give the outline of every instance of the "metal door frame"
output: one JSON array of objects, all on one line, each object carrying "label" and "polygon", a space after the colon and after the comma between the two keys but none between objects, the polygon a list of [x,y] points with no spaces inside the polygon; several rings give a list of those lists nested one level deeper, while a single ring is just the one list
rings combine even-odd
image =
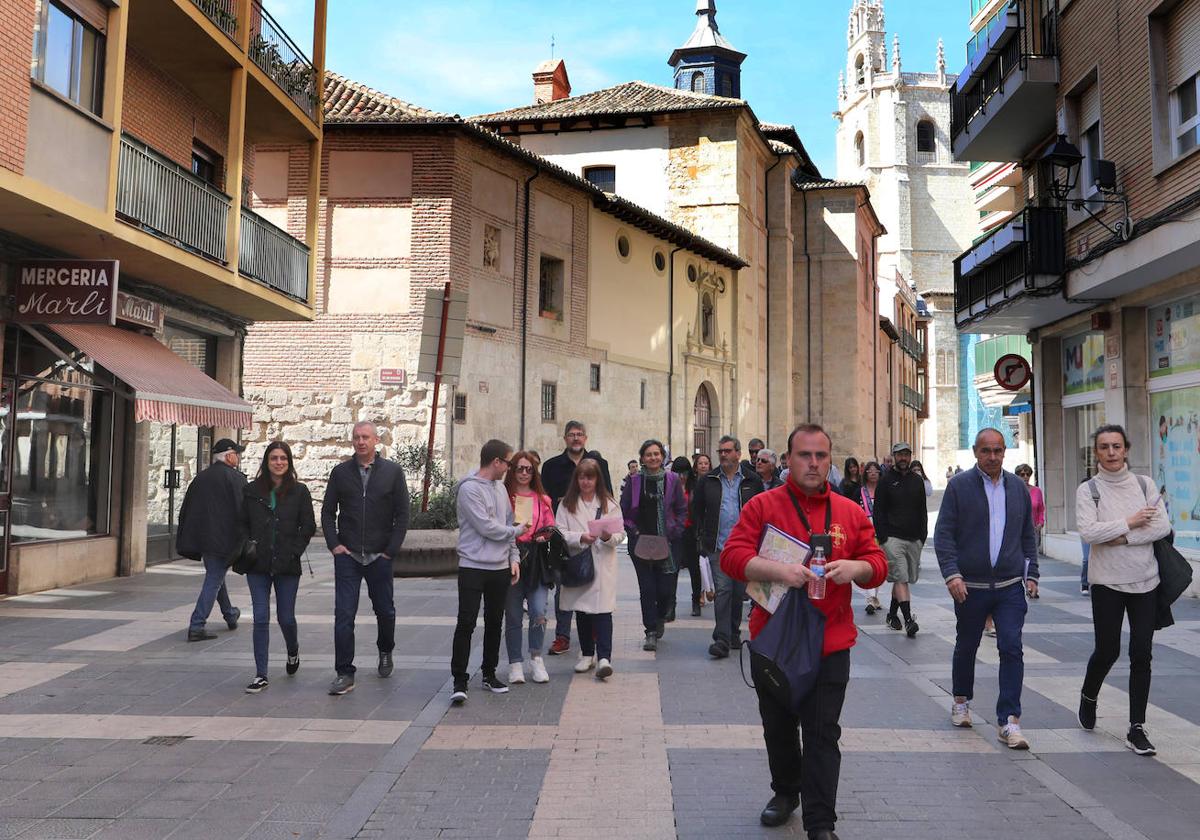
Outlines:
[{"label": "metal door frame", "polygon": [[7,594],[7,584],[9,553],[11,538],[11,509],[12,471],[15,460],[15,454],[13,446],[16,422],[16,377],[2,376],[0,380],[0,399],[7,403],[8,421],[0,445],[7,449],[8,458],[0,478],[0,517],[3,521],[3,534],[0,538],[0,596]]}]

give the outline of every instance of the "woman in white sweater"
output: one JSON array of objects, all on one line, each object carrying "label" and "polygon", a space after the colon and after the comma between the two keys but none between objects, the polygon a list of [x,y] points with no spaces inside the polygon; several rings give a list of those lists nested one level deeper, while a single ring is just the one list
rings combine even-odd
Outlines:
[{"label": "woman in white sweater", "polygon": [[1080,538],[1091,546],[1088,576],[1093,613],[1095,647],[1088,664],[1080,699],[1079,720],[1084,729],[1095,728],[1098,695],[1107,675],[1119,656],[1123,617],[1128,614],[1130,629],[1129,728],[1125,745],[1140,755],[1155,755],[1155,749],[1143,730],[1151,678],[1152,643],[1157,609],[1158,568],[1152,544],[1170,533],[1171,528],[1164,503],[1150,479],[1131,473],[1126,464],[1130,443],[1121,425],[1105,425],[1096,430],[1093,438],[1098,467],[1095,478],[1081,484],[1077,490],[1076,513]]},{"label": "woman in white sweater", "polygon": [[[612,660],[613,614],[616,602],[618,566],[616,547],[625,538],[620,507],[607,491],[597,461],[585,457],[577,466],[557,512],[556,523],[573,554],[591,548],[595,570],[594,580],[583,586],[561,588],[561,610],[575,611],[580,641],[580,658],[574,668],[577,673],[583,673],[595,667],[597,679],[605,679],[613,673]],[[599,539],[589,533],[589,522],[599,519],[612,526],[604,529],[608,535]]]}]

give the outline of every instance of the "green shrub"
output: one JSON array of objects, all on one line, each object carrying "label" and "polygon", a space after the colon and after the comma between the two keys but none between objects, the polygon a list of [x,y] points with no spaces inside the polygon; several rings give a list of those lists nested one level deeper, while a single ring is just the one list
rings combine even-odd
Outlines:
[{"label": "green shrub", "polygon": [[410,528],[414,530],[455,530],[458,526],[456,512],[456,499],[454,483],[446,473],[443,464],[435,457],[431,465],[429,502],[427,511],[420,511],[422,489],[426,463],[426,447],[418,444],[410,444],[398,448],[392,459],[404,469],[412,500]]}]

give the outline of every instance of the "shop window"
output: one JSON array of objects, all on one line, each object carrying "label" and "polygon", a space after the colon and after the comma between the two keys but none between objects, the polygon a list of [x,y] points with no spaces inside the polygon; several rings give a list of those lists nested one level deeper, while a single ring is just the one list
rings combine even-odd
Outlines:
[{"label": "shop window", "polygon": [[592,166],[584,169],[583,174],[585,179],[598,188],[608,193],[616,193],[616,171],[615,166]]},{"label": "shop window", "polygon": [[458,392],[454,394],[453,403],[453,419],[455,423],[465,423],[467,419],[467,394],[462,392]]},{"label": "shop window", "polygon": [[591,392],[600,392],[601,388],[601,365],[592,363],[590,366],[589,373],[589,388]]},{"label": "shop window", "polygon": [[543,422],[555,422],[557,417],[557,387],[555,383],[543,382],[541,392],[541,417]]},{"label": "shop window", "polygon": [[539,279],[539,312],[542,318],[559,321],[563,321],[564,281],[564,275],[565,265],[563,260],[542,254],[540,258]]},{"label": "shop window", "polygon": [[76,104],[99,116],[102,109],[103,77],[105,38],[96,26],[104,17],[103,11],[98,5],[90,16],[91,21],[66,5],[50,0],[41,0],[38,12],[32,67],[33,77]]}]

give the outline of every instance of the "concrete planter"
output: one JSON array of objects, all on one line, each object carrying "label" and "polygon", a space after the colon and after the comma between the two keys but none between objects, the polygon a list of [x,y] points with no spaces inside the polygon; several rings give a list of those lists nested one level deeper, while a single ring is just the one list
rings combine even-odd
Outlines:
[{"label": "concrete planter", "polygon": [[407,532],[404,544],[398,556],[393,559],[393,576],[402,578],[447,576],[456,574],[458,567],[456,550],[458,531],[436,530],[416,530]]}]

